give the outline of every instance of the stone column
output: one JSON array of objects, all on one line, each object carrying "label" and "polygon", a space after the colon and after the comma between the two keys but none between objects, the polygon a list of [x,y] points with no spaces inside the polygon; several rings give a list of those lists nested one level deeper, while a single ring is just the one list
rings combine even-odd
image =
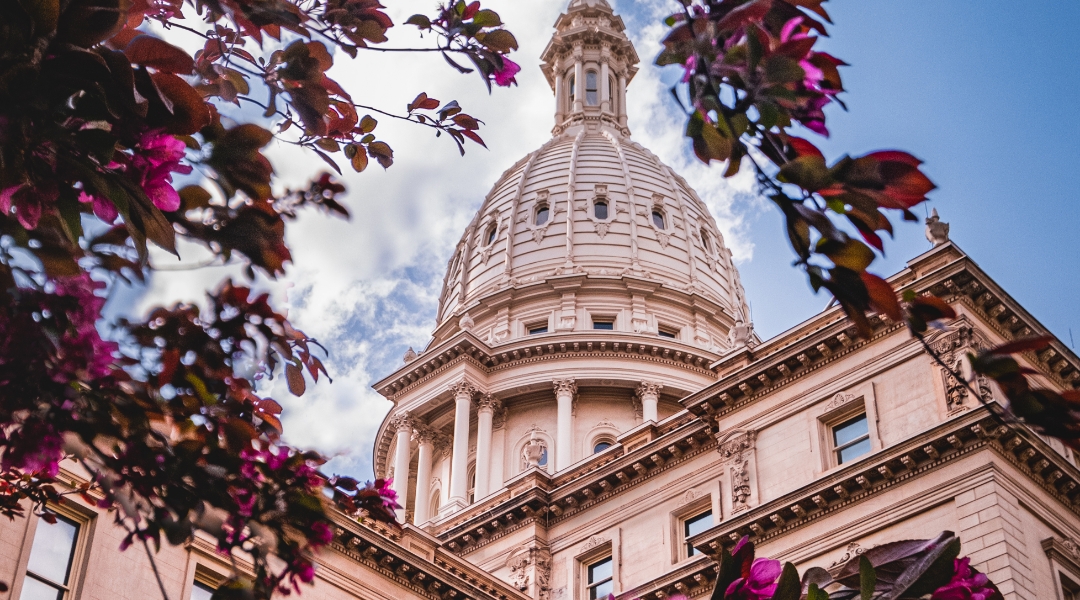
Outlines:
[{"label": "stone column", "polygon": [[620,73],[618,77],[618,119],[619,125],[625,127],[627,123],[626,102],[626,88],[627,82],[625,73]]},{"label": "stone column", "polygon": [[396,429],[396,445],[394,463],[394,473],[392,488],[397,494],[399,504],[403,507],[396,511],[398,522],[404,522],[407,500],[411,453],[410,443],[412,432],[412,419],[408,413],[403,413],[391,420],[391,426]]},{"label": "stone column", "polygon": [[561,61],[557,59],[553,63],[552,67],[554,75],[556,108],[555,121],[556,126],[562,123],[564,119],[565,110],[564,87],[564,80],[565,74],[563,71],[563,66]]},{"label": "stone column", "polygon": [[485,497],[491,492],[490,480],[491,464],[491,442],[494,414],[501,406],[500,401],[491,394],[484,394],[478,402],[478,433],[476,457],[476,467],[475,500]]},{"label": "stone column", "polygon": [[420,524],[435,516],[430,514],[431,482],[435,432],[426,426],[420,425],[415,428],[415,435],[418,442],[418,460],[416,493],[414,503],[414,524]]},{"label": "stone column", "polygon": [[580,112],[584,110],[585,88],[583,62],[581,57],[577,52],[575,48],[574,82],[574,89],[573,112]]},{"label": "stone column", "polygon": [[478,389],[467,381],[463,380],[450,386],[455,399],[455,415],[451,465],[451,479],[449,499],[449,504],[458,504],[458,508],[462,508],[468,504],[467,497],[468,490],[467,471],[469,438],[470,434],[470,409],[472,398]]},{"label": "stone column", "polygon": [[609,90],[609,73],[610,75],[608,49],[604,48],[605,53],[601,57],[600,85],[601,101],[601,107],[603,113],[611,113],[611,104]]},{"label": "stone column", "polygon": [[571,379],[553,381],[557,402],[557,424],[555,446],[555,470],[560,471],[572,465],[573,429],[573,401],[577,390],[575,381]]},{"label": "stone column", "polygon": [[642,404],[642,418],[644,422],[658,422],[658,395],[663,386],[654,382],[642,381],[637,388],[636,392]]}]

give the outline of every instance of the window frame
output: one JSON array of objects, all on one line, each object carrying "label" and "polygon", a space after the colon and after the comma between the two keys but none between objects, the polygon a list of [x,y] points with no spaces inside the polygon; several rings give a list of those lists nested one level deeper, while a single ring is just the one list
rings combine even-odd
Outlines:
[{"label": "window frame", "polygon": [[[600,105],[600,99],[599,74],[594,70],[588,70],[585,72],[584,101],[584,105],[594,107]],[[593,94],[592,98],[590,100],[590,94]]]},{"label": "window frame", "polygon": [[499,230],[498,223],[493,221],[484,229],[483,247],[491,247],[498,239]]},{"label": "window frame", "polygon": [[[614,594],[615,586],[615,563],[613,554],[608,547],[607,551],[589,560],[585,560],[581,561],[582,566],[583,584],[583,600],[603,600],[606,596],[596,596],[594,599],[592,595],[593,590],[602,585],[609,583]],[[591,569],[605,562],[610,562],[610,568],[611,572],[609,576],[605,578],[595,582],[590,581]]]},{"label": "window frame", "polygon": [[669,339],[678,340],[680,335],[680,330],[669,326],[662,325],[658,325],[657,331],[657,335],[662,338]]},{"label": "window frame", "polygon": [[[549,223],[551,222],[553,216],[550,205],[546,202],[539,203],[534,207],[532,223],[534,227],[541,228],[545,227]],[[544,222],[539,222],[540,213],[546,210],[547,212]]]},{"label": "window frame", "polygon": [[[1053,576],[1055,595],[1060,600],[1071,600],[1065,595],[1066,591],[1075,594],[1073,598],[1080,598],[1080,565],[1070,548],[1065,546],[1059,538],[1052,537],[1041,540],[1041,545],[1050,563],[1051,572]],[[1066,579],[1077,591],[1065,590]]]},{"label": "window frame", "polygon": [[[690,554],[687,542],[686,527],[687,522],[706,513],[713,517],[708,525],[710,528],[716,525],[719,521],[716,516],[722,508],[716,505],[712,493],[698,490],[695,497],[680,506],[671,513],[672,565],[697,557],[704,554]],[[716,497],[720,498],[722,494]]]},{"label": "window frame", "polygon": [[[47,505],[49,509],[60,517],[75,524],[77,529],[73,542],[73,546],[65,583],[57,591],[63,591],[62,599],[70,600],[81,596],[86,563],[93,537],[93,530],[96,523],[95,513],[73,502],[67,502],[63,506],[51,504]],[[42,526],[42,517],[33,514],[28,521],[18,562],[16,584],[10,590],[10,598],[20,598],[27,578],[33,579],[55,588],[56,584],[41,576],[29,573],[29,563],[38,527]]]},{"label": "window frame", "polygon": [[[815,475],[821,475],[841,468],[845,468],[879,451],[883,448],[878,427],[878,416],[873,382],[867,382],[823,396],[808,412],[813,424],[816,420],[817,435],[812,436],[812,452],[820,457],[820,463]],[[832,431],[833,426],[841,424],[861,413],[866,413],[871,449],[869,453],[846,463],[838,464],[835,458]]]},{"label": "window frame", "polygon": [[[662,232],[667,232],[668,224],[668,218],[665,211],[660,206],[654,206],[651,210],[649,215],[650,223],[653,227],[655,229]],[[659,216],[660,224],[655,221]]]},{"label": "window frame", "polygon": [[[829,427],[830,435],[831,459],[837,466],[847,463],[853,462],[864,456],[873,452],[872,442],[870,440],[869,417],[864,410],[837,422],[832,423]],[[860,419],[866,422],[866,432],[848,441],[841,444],[836,441],[837,433],[839,429],[855,424]],[[845,450],[861,443],[865,441],[870,443],[870,449],[864,453],[845,461],[842,454]]]},{"label": "window frame", "polygon": [[703,510],[685,517],[680,521],[682,537],[682,549],[688,558],[698,555],[698,551],[689,544],[688,538],[696,534],[691,534],[688,530],[690,525],[699,521],[709,519],[709,528],[715,525],[715,521],[713,517],[712,507],[710,506]]}]

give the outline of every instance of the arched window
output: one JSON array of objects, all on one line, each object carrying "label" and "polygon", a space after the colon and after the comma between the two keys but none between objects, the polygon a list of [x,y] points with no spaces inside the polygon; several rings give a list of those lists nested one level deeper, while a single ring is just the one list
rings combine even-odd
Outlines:
[{"label": "arched window", "polygon": [[568,97],[571,103],[576,99],[576,95],[575,84],[576,84],[575,77],[572,73],[568,78],[568,82],[567,86],[568,92]]},{"label": "arched window", "polygon": [[707,253],[711,253],[712,249],[711,242],[708,233],[702,229],[701,234],[701,239],[703,247]]},{"label": "arched window", "polygon": [[475,462],[470,464],[467,473],[468,487],[467,496],[469,505],[475,501],[476,466]]},{"label": "arched window", "polygon": [[614,439],[604,436],[596,439],[593,444],[593,453],[596,454],[602,452],[607,449],[614,445]]},{"label": "arched window", "polygon": [[608,83],[608,91],[609,103],[610,109],[612,113],[618,113],[617,104],[617,97],[615,93],[615,82],[614,78],[609,78]]},{"label": "arched window", "polygon": [[550,216],[550,208],[546,205],[541,205],[537,207],[534,221],[535,225],[539,226],[545,224],[549,220]]},{"label": "arched window", "polygon": [[548,451],[546,445],[542,450],[541,456],[538,462],[538,466],[542,467],[546,467],[548,463]]},{"label": "arched window", "polygon": [[436,490],[433,494],[430,503],[429,507],[430,513],[430,519],[435,519],[438,515],[439,511],[441,507],[441,490]]},{"label": "arched window", "polygon": [[586,85],[585,89],[586,103],[591,106],[595,106],[599,103],[598,94],[597,73],[594,71],[588,71],[586,74]]},{"label": "arched window", "polygon": [[599,200],[594,203],[594,218],[601,220],[606,220],[608,217],[608,202],[603,200]]},{"label": "arched window", "polygon": [[485,236],[485,245],[491,245],[495,240],[497,235],[498,229],[494,223],[489,226]]},{"label": "arched window", "polygon": [[652,221],[656,228],[661,230],[665,229],[665,220],[664,216],[662,212],[658,210],[653,210],[651,214]]}]

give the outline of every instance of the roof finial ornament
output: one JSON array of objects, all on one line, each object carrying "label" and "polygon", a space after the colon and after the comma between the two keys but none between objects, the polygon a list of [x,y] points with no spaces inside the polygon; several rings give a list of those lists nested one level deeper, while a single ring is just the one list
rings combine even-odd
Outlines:
[{"label": "roof finial ornament", "polygon": [[414,349],[410,346],[405,353],[403,357],[403,363],[409,363],[415,360],[418,356]]},{"label": "roof finial ornament", "polygon": [[926,225],[925,232],[926,238],[936,247],[949,241],[949,233],[950,227],[949,223],[941,221],[936,208],[934,208],[930,216],[925,221]]},{"label": "roof finial ornament", "polygon": [[729,338],[732,349],[748,346],[751,342],[753,337],[753,323],[745,321],[742,311],[737,309],[735,317],[735,323],[729,332]]}]

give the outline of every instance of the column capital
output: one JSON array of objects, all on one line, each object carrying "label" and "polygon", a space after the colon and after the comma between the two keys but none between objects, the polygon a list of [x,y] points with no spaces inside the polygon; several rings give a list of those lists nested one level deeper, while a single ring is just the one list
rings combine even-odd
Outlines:
[{"label": "column capital", "polygon": [[477,401],[478,409],[489,409],[493,412],[499,411],[502,407],[502,402],[492,394],[488,393],[483,393]]},{"label": "column capital", "polygon": [[559,380],[553,380],[554,390],[557,396],[559,395],[568,394],[572,396],[577,394],[577,387],[574,379],[563,379]]},{"label": "column capital", "polygon": [[641,381],[635,391],[638,397],[653,396],[658,396],[659,392],[663,389],[663,385],[656,382],[648,381]]},{"label": "column capital", "polygon": [[470,399],[476,394],[480,392],[479,388],[476,385],[465,379],[460,380],[450,384],[447,389],[457,397],[463,395],[468,396]]},{"label": "column capital", "polygon": [[428,444],[433,445],[437,442],[438,437],[442,434],[422,421],[414,422],[413,438],[420,444]]},{"label": "column capital", "polygon": [[411,433],[413,427],[416,422],[410,413],[406,412],[403,412],[393,417],[390,421],[390,426],[397,432],[407,431]]}]

